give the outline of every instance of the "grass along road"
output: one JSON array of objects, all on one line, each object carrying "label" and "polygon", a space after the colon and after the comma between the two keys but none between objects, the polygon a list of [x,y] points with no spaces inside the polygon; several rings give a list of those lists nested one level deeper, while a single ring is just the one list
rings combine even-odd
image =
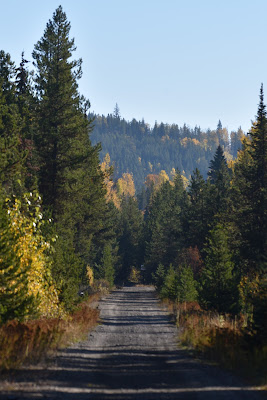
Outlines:
[{"label": "grass along road", "polygon": [[0,400],[17,399],[45,399],[83,400],[88,399],[115,400],[169,400],[180,399],[253,400],[262,399],[263,395],[254,388],[242,385],[235,377],[213,366],[197,361],[185,350],[178,347],[178,330],[170,321],[167,313],[160,307],[153,288],[144,286],[135,286],[117,290],[100,302],[101,316],[101,323],[90,334],[87,340],[59,352],[57,357],[47,365],[32,366],[29,370],[25,369],[2,383]]}]

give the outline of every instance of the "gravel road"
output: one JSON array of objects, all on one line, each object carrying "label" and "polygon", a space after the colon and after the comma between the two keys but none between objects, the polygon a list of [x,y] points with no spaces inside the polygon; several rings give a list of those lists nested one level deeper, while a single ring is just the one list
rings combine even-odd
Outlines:
[{"label": "gravel road", "polygon": [[0,383],[0,400],[35,399],[54,399],[77,400],[95,399],[108,400],[172,400],[176,399],[256,400],[263,399],[263,394],[258,392],[255,388],[241,385],[237,379],[215,367],[198,361],[191,357],[189,352],[178,347],[177,342],[178,332],[175,326],[171,323],[167,314],[159,305],[152,287],[137,286],[124,288],[116,291],[101,301],[100,306],[102,323],[91,332],[87,340],[61,352],[46,366],[34,366],[17,374],[12,378]]}]

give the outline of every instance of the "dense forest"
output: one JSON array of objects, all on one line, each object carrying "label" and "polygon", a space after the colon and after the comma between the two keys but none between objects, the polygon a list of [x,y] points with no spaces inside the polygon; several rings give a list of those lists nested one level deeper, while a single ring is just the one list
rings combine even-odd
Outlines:
[{"label": "dense forest", "polygon": [[223,148],[227,161],[231,161],[237,157],[237,153],[241,148],[241,142],[245,134],[240,127],[237,132],[233,131],[229,134],[228,130],[222,127],[221,121],[219,121],[216,130],[210,130],[204,131],[197,127],[191,129],[185,124],[181,127],[174,124],[156,124],[152,128],[144,121],[138,121],[134,119],[130,122],[125,121],[120,115],[120,111],[117,103],[112,114],[107,116],[90,114],[90,118],[92,118],[94,127],[91,138],[93,144],[101,143],[102,148],[100,155],[102,160],[108,152],[114,168],[113,178],[116,180],[121,177],[123,173],[129,172],[133,174],[136,189],[140,191],[148,175],[158,174],[164,170],[170,177],[174,172],[177,167],[188,180],[196,167],[206,180],[209,163],[219,145]]},{"label": "dense forest", "polygon": [[[200,128],[190,129],[186,126],[157,124],[151,129],[143,122],[127,122],[121,118],[117,106],[113,115],[99,117],[89,113],[90,104],[78,91],[78,81],[82,75],[82,61],[74,59],[75,43],[70,37],[70,23],[60,6],[46,25],[45,32],[33,49],[34,70],[30,71],[24,53],[19,66],[15,66],[9,53],[0,50],[0,325],[12,320],[25,321],[40,318],[63,317],[81,301],[80,291],[91,286],[124,284],[131,280],[154,284],[162,297],[181,302],[198,302],[202,309],[246,317],[246,327],[260,342],[267,334],[267,181],[267,118],[262,86],[256,118],[247,136],[240,129],[229,136],[219,121],[217,130],[204,132]],[[103,155],[100,161],[101,143]]]}]

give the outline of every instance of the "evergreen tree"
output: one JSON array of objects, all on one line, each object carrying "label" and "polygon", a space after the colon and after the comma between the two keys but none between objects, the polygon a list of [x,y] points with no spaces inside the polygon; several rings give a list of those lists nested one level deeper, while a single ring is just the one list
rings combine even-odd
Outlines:
[{"label": "evergreen tree", "polygon": [[150,274],[154,273],[159,263],[161,263],[166,266],[172,263],[176,262],[178,256],[184,244],[184,235],[183,233],[185,224],[183,211],[187,201],[187,196],[184,189],[182,179],[178,170],[177,172],[172,185],[167,181],[163,183],[156,193],[149,208],[146,223],[146,234],[145,261]]},{"label": "evergreen tree", "polygon": [[210,309],[214,309],[220,312],[229,312],[233,306],[234,300],[234,291],[236,288],[234,287],[233,272],[234,265],[232,261],[232,255],[228,243],[229,239],[225,228],[221,224],[217,224],[210,232],[205,251],[206,252],[205,265],[204,269],[202,270],[201,281],[201,301],[203,305]]},{"label": "evergreen tree", "polygon": [[113,114],[114,117],[120,119],[121,115],[120,117],[120,110],[118,104],[116,103]]},{"label": "evergreen tree", "polygon": [[20,135],[21,131],[20,122],[20,118],[16,98],[14,79],[15,75],[15,68],[14,64],[11,60],[10,55],[5,53],[4,51],[0,51],[0,182],[5,191],[8,195],[20,192],[20,185],[17,183],[22,180],[25,155],[20,148]]},{"label": "evergreen tree", "polygon": [[21,56],[21,61],[19,66],[16,70],[15,82],[16,90],[16,96],[20,118],[20,151],[25,154],[24,177],[23,181],[24,181],[25,190],[32,191],[37,188],[38,157],[33,138],[35,129],[34,118],[35,100],[33,94],[33,90],[31,85],[30,76],[26,66],[28,62],[24,57],[24,51]]},{"label": "evergreen tree", "polygon": [[178,268],[178,283],[177,281],[178,287],[178,300],[181,302],[189,302],[196,301],[198,296],[197,287],[197,283],[194,279],[193,272],[191,267],[186,265],[183,265]]},{"label": "evergreen tree", "polygon": [[112,254],[112,248],[110,244],[106,244],[104,247],[101,263],[102,278],[106,280],[109,284],[111,288],[112,287],[114,283],[115,274],[114,261]]},{"label": "evergreen tree", "polygon": [[88,104],[79,96],[77,80],[81,77],[81,60],[72,60],[72,54],[75,50],[74,39],[69,39],[70,25],[61,6],[54,12],[53,19],[48,22],[43,36],[35,46],[33,53],[37,73],[35,77],[36,88],[39,103],[37,109],[38,131],[35,137],[35,141],[40,160],[39,185],[45,206],[50,207],[54,218],[60,214],[62,207],[62,200],[69,196],[70,189],[74,187],[77,180],[76,176],[83,162],[89,157],[88,128],[88,120],[84,116]]},{"label": "evergreen tree", "polygon": [[[78,81],[82,76],[81,66],[82,60],[73,60],[73,53],[76,49],[73,39],[69,38],[70,24],[60,5],[47,24],[43,37],[37,43],[33,52],[36,70],[35,85],[37,96],[36,119],[38,124],[38,128],[34,136],[35,145],[38,152],[39,162],[38,178],[39,188],[43,198],[44,208],[53,218],[58,236],[54,258],[53,275],[61,287],[63,299],[70,306],[74,302],[78,292],[78,281],[82,279],[86,264],[93,265],[95,261],[98,236],[103,238],[103,232],[107,230],[106,219],[108,210],[105,198],[106,191],[104,183],[104,175],[100,168],[99,161],[100,145],[92,146],[89,137],[89,132],[92,128],[86,114],[90,103],[78,94]],[[98,252],[100,255],[103,248],[104,242]]]},{"label": "evergreen tree", "polygon": [[142,248],[143,226],[143,217],[141,213],[138,208],[137,201],[132,197],[125,198],[124,196],[121,205],[120,227],[119,238],[119,255],[121,259],[121,263],[122,267],[118,273],[117,280],[122,281],[126,281],[128,278],[130,273],[131,267],[135,267],[139,269],[143,259]]},{"label": "evergreen tree", "polygon": [[193,171],[188,188],[189,202],[186,212],[187,229],[185,229],[185,233],[187,240],[187,247],[192,246],[192,247],[197,246],[199,250],[202,250],[209,229],[208,227],[210,222],[209,217],[209,211],[207,205],[207,195],[208,197],[207,185],[204,180],[198,169]]},{"label": "evergreen tree", "polygon": [[267,270],[267,177],[267,125],[266,108],[264,104],[263,89],[261,86],[260,99],[256,121],[253,125],[249,134],[249,138],[243,142],[243,147],[239,155],[234,171],[233,194],[233,201],[235,214],[234,221],[237,228],[237,236],[239,236],[239,247],[244,271],[263,272]]},{"label": "evergreen tree", "polygon": [[226,214],[228,209],[229,204],[228,204],[230,184],[230,176],[229,171],[225,157],[221,146],[219,145],[215,153],[214,157],[211,161],[208,173],[208,180],[210,184],[208,187],[209,193],[209,202],[208,207],[210,210],[210,219],[219,214],[221,216]]}]

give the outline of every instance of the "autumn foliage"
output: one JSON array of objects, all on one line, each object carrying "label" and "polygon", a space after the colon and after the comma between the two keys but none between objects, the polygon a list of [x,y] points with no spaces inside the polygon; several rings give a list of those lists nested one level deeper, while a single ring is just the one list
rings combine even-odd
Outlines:
[{"label": "autumn foliage", "polygon": [[99,311],[89,306],[92,299],[81,304],[77,310],[64,318],[43,318],[26,322],[11,321],[0,327],[0,370],[13,368],[18,366],[25,362],[34,361],[38,361],[43,357],[59,348],[70,344],[76,341],[84,338],[87,333],[98,321]]}]

